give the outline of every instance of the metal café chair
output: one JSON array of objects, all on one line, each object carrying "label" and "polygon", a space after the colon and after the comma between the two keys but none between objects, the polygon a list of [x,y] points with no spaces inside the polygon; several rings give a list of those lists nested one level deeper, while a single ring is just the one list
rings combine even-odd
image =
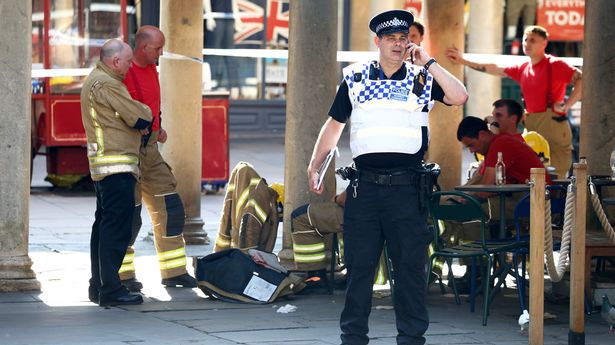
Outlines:
[{"label": "metal caf\u00e9 chair", "polygon": [[[487,261],[486,267],[481,269],[483,300],[483,311],[482,324],[486,327],[490,302],[493,296],[489,293],[493,286],[492,280],[493,276],[492,269],[495,256],[502,253],[511,252],[528,244],[512,239],[507,241],[503,240],[493,241],[488,240],[488,218],[481,207],[479,202],[473,197],[465,193],[456,191],[443,191],[433,193],[429,203],[429,210],[435,227],[434,238],[435,251],[430,257],[427,272],[431,272],[433,262],[436,257],[444,258],[448,266],[448,278],[452,283],[456,303],[461,304],[452,271],[452,258],[470,258],[474,262]],[[461,223],[473,221],[480,222],[480,240],[476,241],[463,243],[447,247],[442,244],[447,242],[440,239],[439,231],[444,221],[455,221]],[[476,291],[475,281],[476,277],[475,265],[471,265],[470,303],[471,311],[474,311]],[[461,202],[453,203],[446,200],[451,197],[459,198]]]}]

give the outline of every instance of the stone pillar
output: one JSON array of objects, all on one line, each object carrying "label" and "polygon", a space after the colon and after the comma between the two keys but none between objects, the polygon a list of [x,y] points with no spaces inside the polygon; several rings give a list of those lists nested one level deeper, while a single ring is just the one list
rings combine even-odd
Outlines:
[{"label": "stone pillar", "polygon": [[0,101],[2,107],[0,114],[0,156],[0,163],[6,172],[0,175],[0,249],[0,292],[31,291],[40,290],[40,284],[31,268],[32,262],[28,255],[30,171],[31,139],[31,77],[31,23],[32,1],[8,0],[8,4],[2,5],[2,19],[0,23],[0,31],[5,36],[0,42]]},{"label": "stone pillar", "polygon": [[611,25],[615,11],[615,1],[587,1],[585,9],[587,18],[592,18],[585,22],[583,61],[583,84],[581,118],[580,147],[580,155],[587,158],[589,175],[611,175],[611,170],[609,164],[610,153],[615,147],[615,137],[613,133],[613,123],[615,123],[615,109],[609,101],[615,93],[615,76],[612,62],[615,57],[615,46],[605,43],[615,41],[615,27]]},{"label": "stone pillar", "polygon": [[168,141],[162,145],[162,155],[172,168],[178,183],[177,188],[184,204],[186,215],[184,234],[186,242],[190,244],[201,244],[208,243],[207,233],[203,229],[204,222],[201,218],[201,166],[202,144],[202,96],[201,91],[202,63],[198,61],[202,56],[203,28],[203,7],[202,0],[186,0],[180,1],[162,0],[160,4],[161,14],[160,27],[166,37],[165,51],[175,54],[173,58],[161,57],[160,62],[160,81],[162,93],[163,126],[168,133]]},{"label": "stone pillar", "polygon": [[374,34],[369,30],[368,25],[370,19],[375,15],[381,12],[394,9],[404,9],[405,0],[372,0],[368,1],[362,0],[352,0],[351,7],[351,24],[350,41],[351,43],[350,50],[355,51],[372,51],[377,49],[373,41]]},{"label": "stone pillar", "polygon": [[341,78],[336,60],[337,42],[337,2],[328,0],[295,0],[290,2],[290,26],[285,145],[285,192],[283,249],[279,255],[284,262],[292,261],[292,240],[290,234],[290,216],[294,208],[311,201],[331,199],[335,192],[335,180],[333,171],[329,171],[325,186],[326,190],[323,196],[317,197],[308,190],[307,169],[315,142],[321,128],[328,116],[329,107],[335,97],[336,87]]},{"label": "stone pillar", "polygon": [[[446,49],[451,46],[464,47],[464,24],[463,20],[464,10],[464,0],[458,0],[442,1],[434,0],[423,1],[423,18],[427,33],[426,38],[423,44],[425,48],[438,62],[444,68],[463,81],[463,65],[451,63],[445,56]],[[440,164],[443,173],[438,180],[444,191],[460,184],[461,154],[461,145],[456,138],[457,126],[461,119],[463,110],[463,106],[446,106],[437,102],[435,106],[430,113],[430,129],[431,137],[427,160]]]},{"label": "stone pillar", "polygon": [[[467,53],[496,54],[501,54],[503,38],[502,32],[503,18],[503,5],[502,1],[489,1],[471,0],[470,2],[468,46]],[[501,78],[467,68],[465,72],[468,93],[478,97],[470,97],[466,105],[466,114],[483,118],[491,113],[493,102],[501,97]],[[458,48],[463,51],[463,46]]]},{"label": "stone pillar", "polygon": [[370,41],[371,33],[368,28],[368,23],[372,15],[371,7],[365,5],[365,0],[351,0],[350,21],[350,51],[366,51],[370,50]]}]

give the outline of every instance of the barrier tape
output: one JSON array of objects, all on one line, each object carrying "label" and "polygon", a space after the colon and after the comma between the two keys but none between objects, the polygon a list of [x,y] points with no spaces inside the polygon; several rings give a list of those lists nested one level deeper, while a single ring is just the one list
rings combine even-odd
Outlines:
[{"label": "barrier tape", "polygon": [[[274,49],[218,49],[206,48],[202,50],[203,56],[225,56],[243,58],[253,58],[288,59],[288,50]],[[527,56],[488,54],[463,54],[464,58],[480,63],[492,63],[497,60],[499,65],[512,65],[528,61]],[[57,77],[65,77],[86,76],[91,72],[92,68],[72,68],[68,69],[32,69],[32,78]],[[337,51],[337,62],[350,62],[378,60],[378,51]],[[170,52],[164,52],[162,57],[173,59],[184,59],[196,62],[203,63],[203,59]],[[562,58],[560,59],[574,66],[582,66],[583,62],[583,58]]]}]

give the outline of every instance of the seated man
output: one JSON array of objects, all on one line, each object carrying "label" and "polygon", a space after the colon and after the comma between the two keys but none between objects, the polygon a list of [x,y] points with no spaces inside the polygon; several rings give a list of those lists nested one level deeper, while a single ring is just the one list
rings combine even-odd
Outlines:
[{"label": "seated man", "polygon": [[[544,166],[533,150],[524,142],[509,134],[503,133],[497,135],[491,132],[484,121],[475,117],[466,117],[460,122],[457,132],[457,139],[473,153],[479,153],[485,156],[485,161],[479,173],[480,177],[477,184],[495,184],[495,164],[497,161],[498,152],[501,152],[504,164],[506,168],[506,183],[510,184],[525,183],[529,181],[531,168],[544,168]],[[491,195],[483,193],[478,196],[482,197],[488,197]],[[551,183],[550,178],[546,183]]]},{"label": "seated man", "polygon": [[[321,294],[328,293],[328,279],[326,273],[327,264],[325,246],[326,236],[337,232],[339,241],[340,255],[343,256],[343,215],[346,198],[346,190],[334,197],[333,201],[321,202],[315,202],[297,207],[291,214],[291,226],[294,258],[297,271],[307,272],[306,287],[301,294]],[[382,253],[377,269],[374,284],[383,286],[388,280],[385,258]]]},{"label": "seated man", "polygon": [[485,118],[489,128],[494,134],[510,134],[522,141],[525,141],[536,153],[545,165],[549,165],[550,152],[548,142],[543,136],[536,132],[524,130],[522,134],[518,131],[520,122],[523,117],[523,107],[516,100],[510,99],[499,99],[493,103],[493,107],[492,114]]},{"label": "seated man", "polygon": [[281,211],[281,206],[278,210],[278,193],[274,188],[280,188],[273,185],[269,186],[264,178],[259,175],[249,163],[239,162],[232,171],[226,193],[224,201],[219,229],[214,249],[214,253],[229,248],[238,248],[246,251],[252,248],[267,252],[272,252],[277,236],[278,222]]},{"label": "seated man", "polygon": [[325,236],[335,233],[341,234],[343,229],[343,209],[346,198],[346,193],[345,191],[340,194],[335,196],[334,200],[325,202],[315,202],[297,207],[291,214],[291,227],[295,264],[297,270],[307,272],[306,287],[301,293],[323,293],[327,292],[328,282],[326,272],[327,262],[325,252]]},{"label": "seated man", "polygon": [[[498,152],[501,152],[505,168],[506,184],[523,184],[529,181],[531,168],[544,168],[544,166],[534,151],[524,142],[509,134],[495,134],[489,130],[485,121],[475,117],[466,117],[460,123],[457,132],[457,139],[473,153],[482,154],[485,158],[484,162],[478,172],[474,184],[495,184],[495,168]],[[448,239],[454,244],[467,240],[471,241],[480,239],[479,229],[475,222],[461,225],[448,222],[443,238]],[[499,208],[499,197],[492,193],[467,193],[487,200],[484,205],[485,213],[490,216],[491,220],[498,224],[500,219]],[[506,199],[506,213],[504,217],[512,219],[514,208],[520,198],[523,197],[523,193],[514,193]],[[547,185],[552,182],[547,175]]]},{"label": "seated man", "polygon": [[491,115],[487,116],[485,120],[488,124],[490,130],[496,134],[504,133],[505,134],[509,134],[522,141],[524,140],[519,130],[519,124],[523,116],[523,108],[516,100],[510,99],[500,99],[492,103],[493,107]]}]

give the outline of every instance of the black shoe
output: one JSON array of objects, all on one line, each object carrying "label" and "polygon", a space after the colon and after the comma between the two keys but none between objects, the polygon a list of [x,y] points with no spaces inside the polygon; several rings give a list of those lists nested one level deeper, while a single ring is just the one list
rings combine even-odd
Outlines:
[{"label": "black shoe", "polygon": [[306,284],[305,288],[298,292],[298,294],[303,295],[322,295],[329,294],[328,280],[326,276],[322,277],[318,276],[312,276],[305,279],[305,284]]},{"label": "black shoe", "polygon": [[192,288],[197,287],[198,284],[196,279],[189,275],[189,274],[186,273],[179,276],[174,277],[165,279],[162,279],[162,284],[166,286],[167,287],[176,287],[180,286],[186,288]]},{"label": "black shoe", "polygon": [[98,292],[94,293],[90,292],[88,294],[88,299],[93,303],[98,304],[99,302],[99,297]]},{"label": "black shoe", "polygon": [[88,299],[93,303],[98,304],[99,302],[99,291],[97,287],[89,286],[88,291]]},{"label": "black shoe", "polygon": [[141,292],[142,287],[143,289],[143,284],[135,278],[129,278],[131,279],[122,280],[121,282],[123,286],[131,292]]},{"label": "black shoe", "polygon": [[440,275],[439,275],[433,271],[431,271],[430,274],[428,282],[428,286],[432,286],[431,285],[438,280],[440,280]]},{"label": "black shoe", "polygon": [[139,294],[131,293],[112,299],[108,300],[100,300],[99,304],[101,307],[104,306],[131,305],[137,305],[143,303],[143,297]]}]

